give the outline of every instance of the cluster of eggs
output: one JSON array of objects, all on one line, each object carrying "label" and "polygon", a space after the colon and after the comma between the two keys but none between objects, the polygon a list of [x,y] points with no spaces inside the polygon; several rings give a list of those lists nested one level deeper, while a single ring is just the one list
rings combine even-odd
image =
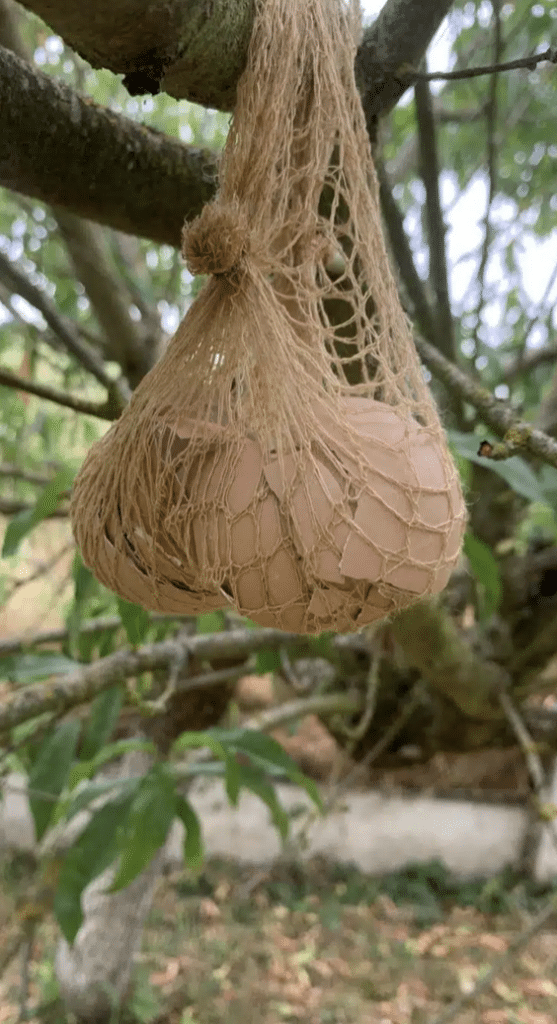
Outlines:
[{"label": "cluster of eggs", "polygon": [[133,515],[112,512],[111,518],[99,522],[101,540],[88,552],[87,537],[77,536],[86,562],[103,582],[129,600],[153,610],[194,615],[231,604],[242,614],[261,625],[302,633],[354,630],[445,587],[459,555],[467,515],[459,480],[440,437],[386,405],[365,397],[344,399],[344,423],[323,422],[323,433],[310,447],[279,455],[249,436],[230,443],[225,428],[210,426],[202,453],[191,455],[193,425],[186,420],[161,428],[166,441],[155,448],[161,466],[151,465],[149,475],[156,493],[143,492],[134,498]]}]

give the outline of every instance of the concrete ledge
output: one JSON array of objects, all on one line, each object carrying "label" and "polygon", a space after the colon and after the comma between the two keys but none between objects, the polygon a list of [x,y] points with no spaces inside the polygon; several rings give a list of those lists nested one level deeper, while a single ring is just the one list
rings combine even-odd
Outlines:
[{"label": "concrete ledge", "polygon": [[[294,847],[303,859],[320,854],[336,862],[352,863],[368,874],[380,874],[402,868],[409,863],[439,859],[454,874],[462,877],[489,876],[509,865],[519,865],[528,829],[528,816],[526,808],[423,797],[391,797],[376,792],[349,793],[342,797],[339,807],[324,818],[316,818],[306,829],[307,811],[313,807],[305,793],[292,786],[279,784],[277,790],[280,801],[291,815]],[[238,809],[230,808],[221,782],[200,780],[191,790],[190,798],[201,820],[207,853],[211,856],[230,857],[240,862],[257,865],[271,863],[282,854],[280,840],[271,823],[267,807],[251,793],[242,794]],[[4,780],[4,798],[0,806],[0,848],[31,852],[37,851],[31,814],[25,791],[25,777],[13,773]],[[547,880],[557,874],[557,847],[545,835],[536,862],[536,878]],[[171,862],[182,863],[182,829],[177,822],[167,846]],[[57,836],[57,845],[64,846],[74,838],[77,824],[74,820],[66,835]],[[302,830],[305,844],[295,842]],[[82,828],[87,818],[80,814]]]}]

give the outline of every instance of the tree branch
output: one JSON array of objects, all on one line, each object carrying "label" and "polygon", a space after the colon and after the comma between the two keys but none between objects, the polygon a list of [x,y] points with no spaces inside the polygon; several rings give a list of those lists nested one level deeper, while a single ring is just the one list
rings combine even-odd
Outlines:
[{"label": "tree branch", "polygon": [[446,227],[444,223],[439,192],[439,176],[440,170],[438,157],[435,122],[432,99],[428,83],[420,80],[415,87],[415,98],[418,133],[418,145],[420,173],[426,190],[426,211],[430,266],[430,274],[436,298],[437,324],[437,347],[447,358],[455,360],[454,326],[450,303],[445,240]]},{"label": "tree branch", "polygon": [[525,69],[532,71],[536,69],[537,65],[542,62],[557,64],[557,48],[549,48],[538,54],[530,55],[505,62],[496,62],[492,64],[477,67],[445,72],[436,72],[430,73],[412,72],[415,78],[428,81],[446,81],[468,79],[485,75],[496,74],[510,70]]},{"label": "tree branch", "polygon": [[[179,248],[183,220],[194,218],[215,193],[216,156],[211,152],[182,144],[164,135],[99,106],[87,98],[82,98],[62,83],[38,71],[6,49],[0,47],[0,185],[56,206],[61,206],[78,216],[98,222],[132,235],[138,235]],[[92,21],[85,6],[79,5],[88,21]]]},{"label": "tree branch", "polygon": [[68,320],[62,317],[47,295],[29,281],[22,271],[0,251],[0,279],[41,313],[47,323],[70,354],[107,389],[109,397],[116,406],[114,412],[118,413],[129,398],[131,393],[124,380],[113,381],[106,371],[101,358],[83,343]]},{"label": "tree branch", "polygon": [[[473,358],[477,355],[479,331],[481,323],[481,316],[484,305],[485,277],[491,242],[491,212],[496,193],[497,175],[497,151],[495,143],[495,136],[498,107],[497,95],[498,81],[496,73],[492,73],[489,85],[489,95],[486,107],[487,145],[488,193],[484,218],[484,231],[479,268],[477,275],[478,294],[475,312],[475,322],[473,332]],[[502,46],[499,0],[493,0],[494,36],[494,59],[497,63],[500,57]]]},{"label": "tree branch", "polygon": [[[9,499],[0,498],[0,515],[10,516],[33,510],[33,506],[27,503]],[[54,509],[45,518],[49,519],[54,518],[67,518],[69,515],[69,509],[65,507]]]},{"label": "tree branch", "polygon": [[[18,637],[0,640],[0,657],[21,653],[31,648],[57,642],[62,642],[70,637],[70,628],[60,628],[45,631],[28,637]],[[77,629],[78,633],[88,635],[103,632],[109,629],[124,629],[120,616],[100,616],[97,618],[84,621],[78,624]],[[153,623],[164,622],[174,622],[178,625],[182,624],[188,619],[180,616],[151,613],[150,618]]]},{"label": "tree branch", "polygon": [[420,671],[424,680],[431,686],[454,702],[466,716],[479,719],[496,719],[502,716],[497,694],[509,682],[505,671],[495,663],[479,659],[469,642],[464,638],[451,618],[439,603],[430,599],[422,601],[398,614],[391,624],[392,634],[401,647],[408,664]]},{"label": "tree branch", "polygon": [[42,385],[16,375],[0,368],[0,386],[2,386],[29,393],[84,414],[91,415],[103,420],[111,421],[117,418],[118,413],[112,409],[109,402],[100,404],[80,399],[48,385]]},{"label": "tree branch", "polygon": [[110,266],[103,233],[100,227],[78,217],[59,207],[52,209],[78,278],[83,284],[94,314],[106,338],[105,357],[117,363],[130,384],[135,387],[152,366],[157,352],[159,338],[146,338],[141,323],[135,323],[130,316],[131,297],[121,276],[116,276]]},{"label": "tree branch", "polygon": [[379,182],[381,208],[388,234],[390,245],[402,282],[412,306],[413,316],[420,329],[433,344],[437,342],[437,329],[432,308],[429,303],[424,284],[418,275],[400,211],[392,193],[382,161],[376,157],[376,169]]},{"label": "tree branch", "polygon": [[[38,473],[25,470],[18,466],[4,463],[0,465],[0,477],[5,477],[15,479],[19,479],[29,483],[45,486],[51,482],[51,477]],[[0,650],[2,643],[0,640]]]},{"label": "tree branch", "polygon": [[430,42],[452,5],[452,0],[429,0],[425,4],[420,0],[387,0],[374,24],[366,31],[356,59],[356,70],[369,132],[374,137],[376,119],[391,110],[414,80],[400,75],[400,69],[406,66],[418,67]]},{"label": "tree branch", "polygon": [[[87,702],[110,687],[124,679],[170,667],[185,652],[190,660],[225,659],[243,657],[263,648],[278,649],[282,647],[299,646],[303,640],[296,634],[290,634],[274,629],[241,629],[221,633],[181,637],[145,646],[136,651],[121,651],[88,665],[66,676],[59,676],[49,681],[23,687],[5,699],[0,706],[0,732],[45,712],[60,713]],[[362,638],[357,635],[349,637],[337,637],[331,642],[345,658],[350,655],[368,654],[367,646]],[[184,680],[179,689],[186,690],[188,680]]]},{"label": "tree branch", "polygon": [[[548,435],[525,422],[517,419],[507,404],[494,397],[489,391],[473,381],[457,367],[448,360],[433,346],[419,336],[415,336],[415,342],[419,355],[437,378],[445,383],[449,390],[458,395],[480,412],[482,419],[505,444],[505,456],[527,452],[541,459],[557,468],[557,443]],[[499,457],[497,446],[493,445],[494,457]]]},{"label": "tree branch", "polygon": [[[186,146],[80,97],[62,83],[35,70],[8,51],[0,49],[0,184],[118,230],[179,247],[182,222],[194,218],[214,194],[216,161],[214,154]],[[97,0],[94,20],[85,4],[67,4],[66,0],[29,0],[23,5],[41,16],[75,49],[94,64],[122,73],[145,72],[145,65],[181,50],[176,62],[165,67],[164,89],[174,96],[189,98],[218,109],[232,109],[238,75],[244,66],[253,17],[253,0],[214,0],[210,7],[202,0],[149,0],[142,7],[142,18],[138,20],[133,0]],[[373,25],[367,29],[357,55],[356,70],[369,125],[393,106],[408,86],[396,74],[402,63],[417,64],[453,0],[432,0],[424,7],[422,0],[388,0]]]}]

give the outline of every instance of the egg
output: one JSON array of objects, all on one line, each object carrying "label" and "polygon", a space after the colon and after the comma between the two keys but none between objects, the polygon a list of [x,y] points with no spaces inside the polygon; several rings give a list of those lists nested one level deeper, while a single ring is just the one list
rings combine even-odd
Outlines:
[{"label": "egg", "polygon": [[284,450],[260,443],[254,436],[235,436],[229,425],[197,424],[185,417],[153,427],[153,443],[145,457],[143,484],[122,511],[105,521],[100,513],[93,547],[88,539],[83,546],[84,556],[100,579],[127,599],[154,610],[195,615],[229,603],[257,623],[296,632],[347,631],[380,619],[426,594],[438,593],[447,583],[458,556],[467,517],[459,480],[439,436],[386,404],[356,396],[340,400],[338,416],[326,409],[316,414],[319,430],[311,443]]}]

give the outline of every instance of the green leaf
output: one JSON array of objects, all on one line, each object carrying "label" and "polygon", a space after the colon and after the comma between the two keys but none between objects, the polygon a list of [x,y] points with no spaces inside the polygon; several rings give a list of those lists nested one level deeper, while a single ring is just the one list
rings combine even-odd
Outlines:
[{"label": "green leaf", "polygon": [[197,634],[206,634],[220,632],[225,628],[225,615],[223,611],[215,611],[197,616],[196,629]]},{"label": "green leaf", "polygon": [[80,668],[81,664],[55,652],[45,652],[31,654],[27,653],[8,656],[0,659],[0,679],[6,679],[12,682],[25,684],[57,675],[65,675]]},{"label": "green leaf", "polygon": [[128,792],[125,796],[109,802],[97,811],[74,844],[67,852],[63,860],[54,901],[54,912],[63,934],[71,945],[83,920],[83,914],[81,906],[81,895],[88,884],[105,870],[115,860],[118,850],[116,838],[117,832],[133,798]]},{"label": "green leaf", "polygon": [[85,727],[80,753],[80,759],[87,760],[92,758],[103,748],[110,738],[121,711],[125,691],[121,685],[117,685],[99,695],[92,703],[88,720]]},{"label": "green leaf", "polygon": [[143,641],[150,626],[150,617],[148,611],[119,597],[117,599],[118,611],[129,641],[132,646],[137,646]]},{"label": "green leaf", "polygon": [[30,804],[38,841],[42,838],[52,818],[58,797],[65,785],[69,775],[81,727],[79,721],[61,723],[44,741],[29,775]]},{"label": "green leaf", "polygon": [[303,787],[321,811],[323,810],[323,802],[315,782],[307,777],[300,769],[294,760],[274,738],[262,732],[248,729],[238,729],[236,730],[213,730],[225,749],[231,748],[237,752],[248,755],[250,759],[265,769],[278,769],[295,784]]},{"label": "green leaf", "polygon": [[225,768],[225,785],[228,798],[230,804],[235,807],[237,806],[240,792],[240,779],[238,762],[236,756],[231,756],[227,758]]},{"label": "green leaf", "polygon": [[121,854],[118,870],[110,891],[115,892],[129,885],[150,863],[157,852],[165,842],[176,812],[176,799],[175,784],[166,770],[160,766],[155,766],[143,779],[129,810],[127,819],[119,835],[118,843]]},{"label": "green leaf", "polygon": [[449,440],[458,452],[470,461],[474,462],[496,473],[503,478],[514,491],[530,501],[544,504],[548,504],[548,498],[541,483],[529,465],[519,456],[514,456],[508,460],[497,461],[478,456],[478,449],[482,438],[476,434],[467,434],[454,431],[448,431]]},{"label": "green leaf", "polygon": [[89,761],[81,761],[74,765],[69,777],[68,784],[70,789],[76,786],[78,782],[93,777],[103,765],[118,758],[122,757],[131,752],[144,752],[152,755],[156,755],[156,747],[152,741],[145,739],[123,739],[104,746]]},{"label": "green leaf", "polygon": [[184,852],[185,861],[191,870],[197,870],[202,866],[204,859],[204,851],[201,828],[199,820],[190,803],[179,794],[176,794],[175,809],[177,815],[182,821],[185,827]]},{"label": "green leaf", "polygon": [[182,733],[174,742],[171,748],[171,754],[173,755],[187,750],[207,747],[212,750],[216,757],[226,762],[227,754],[222,744],[217,737],[211,730],[205,732],[191,731]]},{"label": "green leaf", "polygon": [[273,673],[279,671],[281,667],[280,650],[266,649],[257,652],[255,661],[254,674],[264,674]]},{"label": "green leaf", "polygon": [[468,531],[465,536],[463,549],[480,590],[479,611],[481,619],[487,619],[498,610],[502,597],[502,583],[498,563],[489,546]]},{"label": "green leaf", "polygon": [[15,515],[8,524],[5,534],[2,551],[2,557],[7,557],[16,554],[23,539],[37,524],[56,510],[59,503],[60,494],[70,488],[75,474],[69,467],[65,467],[56,474],[53,479],[39,494],[33,508],[28,509]]},{"label": "green leaf", "polygon": [[279,802],[272,784],[268,782],[261,770],[250,765],[238,763],[238,776],[240,787],[249,789],[257,795],[269,808],[272,820],[283,841],[287,838],[289,827],[289,819],[286,812]]},{"label": "green leaf", "polygon": [[[76,785],[81,781],[80,787],[69,794],[59,802],[53,821],[53,825],[63,819],[69,821],[96,800],[105,796],[111,796],[119,800],[122,796],[133,795],[140,783],[140,778],[130,778],[96,779],[92,781],[82,782],[86,775],[75,779],[73,769],[70,775],[70,779]],[[77,770],[82,766],[76,765]]]}]

